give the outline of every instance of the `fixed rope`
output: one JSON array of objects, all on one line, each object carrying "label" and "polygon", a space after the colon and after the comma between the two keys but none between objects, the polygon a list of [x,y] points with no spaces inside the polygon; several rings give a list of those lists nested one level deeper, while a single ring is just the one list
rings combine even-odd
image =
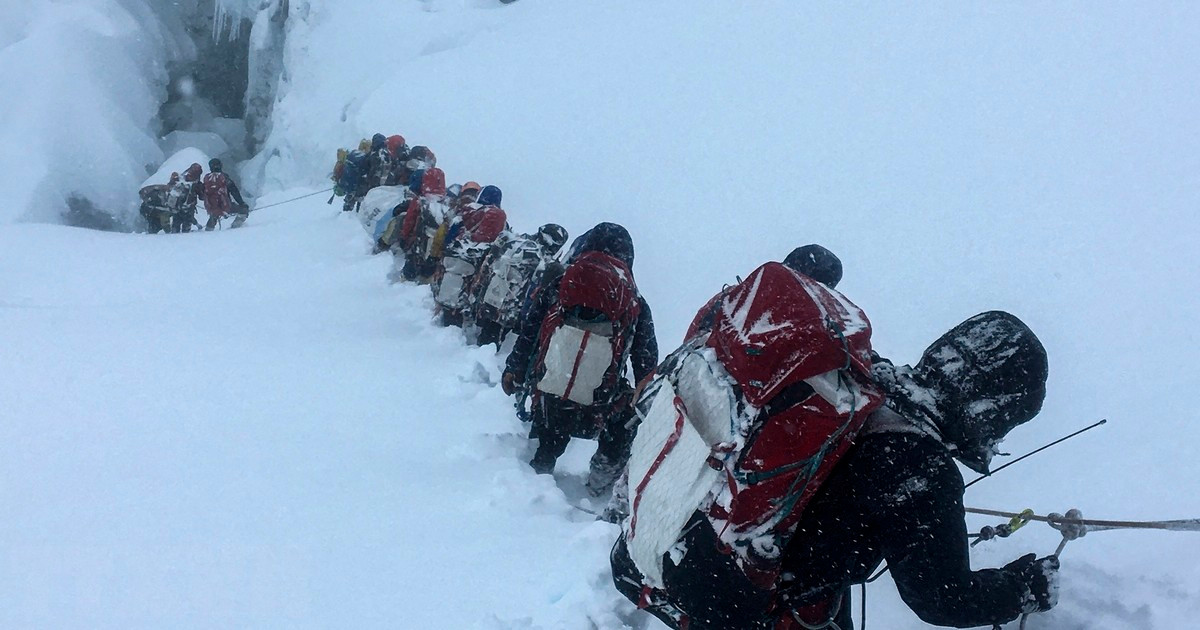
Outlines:
[{"label": "fixed rope", "polygon": [[[1085,519],[1080,516],[1078,510],[1069,510],[1066,515],[1055,514],[1043,515],[1030,514],[1028,520],[1047,523],[1060,531],[1069,526],[1085,526],[1089,532],[1109,530],[1151,530],[1200,532],[1200,519],[1161,520],[1151,521],[1111,520]],[[1010,518],[1018,517],[1023,513],[969,507],[964,510],[972,514]]]},{"label": "fixed rope", "polygon": [[[1067,543],[1081,538],[1091,531],[1120,530],[1147,530],[1200,532],[1200,519],[1142,521],[1085,519],[1079,509],[1070,509],[1065,514],[1051,513],[1044,516],[1035,514],[1032,510],[1028,509],[1018,513],[969,507],[964,509],[968,513],[1011,518],[1010,522],[996,526],[986,526],[973,536],[977,539],[971,545],[998,537],[1007,537],[1028,522],[1043,522],[1061,533],[1062,539],[1052,556],[1056,558],[1060,557]],[[1024,613],[1021,618],[1019,629],[1024,630],[1031,613]]]},{"label": "fixed rope", "polygon": [[306,198],[322,194],[333,190],[333,186],[325,189],[285,200],[253,208],[254,211],[286,204]]}]

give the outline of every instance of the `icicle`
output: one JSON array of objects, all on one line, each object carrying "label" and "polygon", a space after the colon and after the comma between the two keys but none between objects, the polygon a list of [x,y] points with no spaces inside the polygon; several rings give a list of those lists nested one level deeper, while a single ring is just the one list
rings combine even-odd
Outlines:
[{"label": "icicle", "polygon": [[221,0],[216,0],[214,3],[213,28],[213,40],[218,43],[221,41],[226,17],[226,12],[224,4]]},{"label": "icicle", "polygon": [[215,42],[228,41],[235,41],[240,39],[242,26],[246,13],[249,9],[245,2],[235,3],[230,0],[215,0],[214,4],[213,25],[213,37]]}]

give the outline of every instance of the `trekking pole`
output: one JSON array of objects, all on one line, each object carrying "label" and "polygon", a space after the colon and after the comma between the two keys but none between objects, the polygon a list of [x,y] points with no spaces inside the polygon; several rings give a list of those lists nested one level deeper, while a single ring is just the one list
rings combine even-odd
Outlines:
[{"label": "trekking pole", "polygon": [[980,476],[965,485],[964,489],[968,488],[976,483],[997,473],[1004,469],[1041,452],[1092,429],[1100,426],[1106,424],[1107,419],[1103,419],[1095,423],[1068,435],[1051,442],[999,467],[995,470]]}]

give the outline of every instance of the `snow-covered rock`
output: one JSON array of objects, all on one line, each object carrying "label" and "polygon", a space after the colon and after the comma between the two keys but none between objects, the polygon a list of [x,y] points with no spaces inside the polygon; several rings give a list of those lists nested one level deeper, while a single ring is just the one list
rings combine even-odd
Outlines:
[{"label": "snow-covered rock", "polygon": [[163,157],[156,141],[158,107],[164,99],[168,61],[190,54],[190,43],[178,22],[153,10],[147,3],[130,0],[73,0],[66,2],[4,3],[0,8],[4,46],[0,48],[0,85],[7,86],[0,100],[0,187],[8,196],[0,211],[0,224],[16,221],[59,221],[71,196],[84,197],[98,208],[119,217],[131,217],[136,207],[136,185]]}]

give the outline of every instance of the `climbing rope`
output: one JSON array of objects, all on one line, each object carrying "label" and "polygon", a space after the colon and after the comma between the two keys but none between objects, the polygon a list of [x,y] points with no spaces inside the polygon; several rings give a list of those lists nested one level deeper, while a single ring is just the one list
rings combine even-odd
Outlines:
[{"label": "climbing rope", "polygon": [[[1018,513],[976,508],[964,508],[967,513],[1011,518],[1010,522],[996,526],[986,526],[977,534],[973,535],[976,539],[971,545],[998,537],[1007,537],[1030,521],[1044,522],[1062,534],[1062,539],[1052,556],[1056,558],[1060,557],[1068,543],[1081,538],[1091,531],[1123,530],[1200,531],[1200,519],[1148,521],[1098,520],[1084,518],[1080,510],[1071,508],[1065,514],[1051,513],[1044,516],[1037,515],[1030,508]],[[1024,613],[1021,618],[1019,629],[1024,630],[1031,613]]]},{"label": "climbing rope", "polygon": [[1032,517],[1035,515],[1032,509],[1027,509],[1012,517],[1009,522],[994,526],[984,526],[979,533],[968,536],[976,539],[970,544],[972,548],[982,542],[988,541],[997,538],[1007,538],[1031,521]]},{"label": "climbing rope", "polygon": [[282,205],[306,198],[322,194],[333,190],[333,186],[322,190],[310,193],[282,201],[253,208],[253,211],[257,211],[263,209]]},{"label": "climbing rope", "polygon": [[[1111,530],[1133,529],[1175,531],[1187,531],[1200,532],[1200,519],[1163,520],[1151,521],[1109,520],[1085,519],[1078,516],[1078,510],[1069,510],[1066,515],[1054,514],[1043,516],[1034,514],[1029,516],[1030,521],[1045,522],[1061,532],[1065,526],[1076,525],[1086,526],[1088,532]],[[1012,518],[1024,513],[976,508],[965,508],[967,513],[1008,518]]]}]

